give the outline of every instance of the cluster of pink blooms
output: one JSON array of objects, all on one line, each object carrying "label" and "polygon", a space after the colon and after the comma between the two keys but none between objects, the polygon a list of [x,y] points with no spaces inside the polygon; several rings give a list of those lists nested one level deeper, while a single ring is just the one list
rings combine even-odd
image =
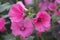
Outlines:
[{"label": "cluster of pink blooms", "polygon": [[25,4],[28,5],[33,4],[34,0],[24,0]]},{"label": "cluster of pink blooms", "polygon": [[57,9],[57,5],[55,1],[53,0],[48,1],[50,0],[48,0],[47,0],[40,2],[39,5],[40,10],[45,10],[43,11],[47,10],[51,10],[52,11]]},{"label": "cluster of pink blooms", "polygon": [[28,11],[28,8],[27,10],[21,1],[17,2],[15,5],[14,3],[10,9],[9,14],[8,13],[10,20],[11,18],[11,28],[13,35],[18,36],[20,36],[24,38],[30,36],[33,32],[35,30],[40,33],[43,32],[44,32],[50,29],[50,19],[51,19],[49,14],[48,13],[44,11],[40,11],[37,13],[35,18],[31,18],[28,16],[26,16],[25,11]]},{"label": "cluster of pink blooms", "polygon": [[[60,0],[40,0],[39,4],[38,2],[38,6],[41,12],[42,11],[52,11],[56,14],[60,15],[60,9],[58,7],[60,3]],[[26,5],[28,5],[34,2],[32,1],[34,0],[29,0],[28,2],[28,0],[24,0]]]},{"label": "cluster of pink blooms", "polygon": [[[40,34],[41,33],[49,30],[51,26],[51,22],[50,24],[51,20],[51,16],[47,13],[49,12],[46,12],[46,10],[53,11],[55,12],[53,13],[60,14],[60,11],[57,6],[57,2],[59,5],[60,1],[60,0],[57,0],[53,1],[55,0],[51,1],[53,0],[47,1],[49,0],[43,0],[45,1],[41,1],[38,5],[40,9],[36,14],[36,17],[34,18],[32,17],[31,19],[28,15],[27,16],[25,12],[28,11],[28,10],[21,1],[20,1],[15,4],[14,3],[10,9],[9,14],[8,14],[11,21],[11,26],[12,34],[16,36],[19,36],[24,38],[30,36],[33,32],[34,30],[38,31],[36,32]],[[2,18],[0,18],[0,32],[6,31],[5,30],[5,20],[2,16]],[[33,3],[33,0],[24,0],[26,5],[30,5],[28,4]],[[60,21],[57,22],[60,24]]]},{"label": "cluster of pink blooms", "polygon": [[0,19],[0,32],[4,32],[6,30],[5,27],[5,20],[2,16]]}]

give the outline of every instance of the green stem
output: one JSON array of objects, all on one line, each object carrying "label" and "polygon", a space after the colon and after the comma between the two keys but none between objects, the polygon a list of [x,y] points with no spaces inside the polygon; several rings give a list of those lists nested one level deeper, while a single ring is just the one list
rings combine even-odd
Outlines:
[{"label": "green stem", "polygon": [[18,2],[18,0],[15,1]]},{"label": "green stem", "polygon": [[44,40],[43,36],[42,38],[41,36],[41,40]]},{"label": "green stem", "polygon": [[21,40],[21,38],[22,37],[18,36],[17,35],[16,40]]},{"label": "green stem", "polygon": [[34,3],[36,7],[36,13],[37,13],[39,9],[38,6],[37,0],[34,0]]},{"label": "green stem", "polygon": [[39,40],[39,38],[36,32],[36,39]]}]

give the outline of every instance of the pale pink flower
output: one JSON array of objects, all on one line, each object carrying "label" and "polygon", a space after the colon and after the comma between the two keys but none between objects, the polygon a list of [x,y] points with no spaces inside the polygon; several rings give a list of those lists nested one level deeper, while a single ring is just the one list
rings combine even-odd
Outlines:
[{"label": "pale pink flower", "polygon": [[16,3],[20,5],[21,5],[24,10],[27,11],[29,10],[25,8],[24,4],[20,1],[18,2]]},{"label": "pale pink flower", "polygon": [[41,2],[39,2],[38,6],[40,9],[40,10],[44,11],[48,10],[48,4],[49,4],[48,0],[41,0]]},{"label": "pale pink flower", "polygon": [[54,14],[60,15],[60,9],[58,9],[54,11],[56,13]]},{"label": "pale pink flower", "polygon": [[60,3],[60,0],[56,0],[57,3]]},{"label": "pale pink flower", "polygon": [[60,20],[56,23],[60,24]]},{"label": "pale pink flower", "polygon": [[5,30],[5,20],[2,16],[2,18],[0,18],[0,32],[4,32]]},{"label": "pale pink flower", "polygon": [[53,0],[44,0],[38,4],[41,11],[42,9],[42,11],[49,10],[53,10],[57,9],[57,3]]},{"label": "pale pink flower", "polygon": [[20,36],[24,38],[30,36],[32,33],[34,28],[33,27],[32,22],[29,18],[28,20],[23,20],[20,22],[12,22],[11,28],[12,32],[15,36]]},{"label": "pale pink flower", "polygon": [[28,5],[33,4],[33,1],[35,0],[24,0],[25,4]]},{"label": "pale pink flower", "polygon": [[50,28],[50,19],[51,19],[49,14],[47,12],[43,11],[39,11],[36,16],[33,20],[35,27],[35,29],[39,32],[44,32],[49,30]]},{"label": "pale pink flower", "polygon": [[14,3],[10,9],[9,14],[8,14],[12,22],[15,21],[13,22],[18,22],[24,19],[25,13],[24,15],[25,10],[26,12],[27,10],[21,1],[17,2],[15,5]]},{"label": "pale pink flower", "polygon": [[56,10],[57,9],[57,5],[55,1],[54,3],[49,3],[48,5],[48,9],[52,11]]},{"label": "pale pink flower", "polygon": [[40,2],[38,6],[39,6],[40,10],[44,11],[48,9],[48,2],[43,3],[45,2]]}]

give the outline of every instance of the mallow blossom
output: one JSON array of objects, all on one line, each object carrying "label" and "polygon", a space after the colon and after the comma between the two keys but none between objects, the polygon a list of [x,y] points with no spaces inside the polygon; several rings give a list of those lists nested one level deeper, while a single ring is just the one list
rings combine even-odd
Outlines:
[{"label": "mallow blossom", "polygon": [[48,9],[51,11],[53,11],[57,9],[57,5],[56,2],[52,3],[50,2],[48,5]]},{"label": "mallow blossom", "polygon": [[4,32],[5,30],[5,20],[2,16],[0,19],[0,32]]},{"label": "mallow blossom", "polygon": [[60,9],[56,9],[54,12],[55,14],[60,15]]},{"label": "mallow blossom", "polygon": [[30,5],[34,3],[32,2],[35,0],[24,0],[24,2],[26,5]]},{"label": "mallow blossom", "polygon": [[21,1],[19,3],[18,1],[15,5],[14,3],[10,9],[9,14],[8,14],[12,24],[11,23],[11,28],[13,35],[23,37],[24,38],[30,36],[32,34],[33,30],[32,20],[27,17],[25,17],[25,11],[28,11],[28,8],[27,10]]},{"label": "mallow blossom", "polygon": [[41,0],[43,1],[39,2],[38,7],[39,5],[40,10],[44,11],[48,10],[53,11],[57,9],[57,5],[55,1],[56,0]]},{"label": "mallow blossom", "polygon": [[11,27],[11,28],[13,35],[22,37],[23,38],[29,37],[32,33],[34,28],[33,29],[32,21],[30,19],[26,18],[25,19],[25,20],[20,21],[22,22],[12,22]]},{"label": "mallow blossom", "polygon": [[60,20],[56,22],[58,23],[59,24],[60,24]]},{"label": "mallow blossom", "polygon": [[56,0],[57,3],[60,3],[60,0]]},{"label": "mallow blossom", "polygon": [[17,2],[15,5],[14,3],[10,9],[9,14],[8,14],[10,19],[11,19],[12,22],[18,22],[24,19],[25,15],[24,12],[27,11],[28,11],[28,8],[27,10],[21,1]]},{"label": "mallow blossom", "polygon": [[50,28],[50,22],[51,18],[49,14],[47,12],[43,11],[39,11],[36,15],[36,16],[33,20],[35,28],[38,32],[44,32],[49,30]]},{"label": "mallow blossom", "polygon": [[40,9],[40,10],[44,11],[48,9],[48,2],[44,1],[46,2],[39,2],[38,6]]}]

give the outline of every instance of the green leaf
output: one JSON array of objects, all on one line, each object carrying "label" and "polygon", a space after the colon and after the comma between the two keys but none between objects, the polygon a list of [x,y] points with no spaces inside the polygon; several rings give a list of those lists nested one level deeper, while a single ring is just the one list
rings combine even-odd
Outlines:
[{"label": "green leaf", "polygon": [[52,22],[54,23],[58,21],[59,19],[60,21],[60,16],[58,15],[53,15],[52,18]]},{"label": "green leaf", "polygon": [[1,1],[0,4],[1,6]]},{"label": "green leaf", "polygon": [[9,16],[7,15],[3,15],[4,18],[7,18]]},{"label": "green leaf", "polygon": [[[20,39],[19,35],[18,37],[16,37],[11,34],[6,34],[8,35],[3,35],[1,36],[5,39],[3,40],[20,40]],[[29,37],[22,40],[33,40],[34,38],[34,36],[31,36]]]},{"label": "green leaf", "polygon": [[16,40],[21,40],[20,36],[18,36],[17,35]]},{"label": "green leaf", "polygon": [[8,3],[5,3],[1,5],[0,6],[0,13],[4,11],[9,9],[11,7],[10,3],[6,2]]},{"label": "green leaf", "polygon": [[56,25],[58,26],[54,26],[52,29],[53,33],[52,31],[53,36],[57,39],[55,40],[60,40],[60,25]]},{"label": "green leaf", "polygon": [[25,40],[33,40],[34,38],[34,36],[30,36],[29,38],[25,38]]},{"label": "green leaf", "polygon": [[5,39],[3,40],[16,40],[16,36],[15,38],[12,34],[9,34],[1,36]]}]

